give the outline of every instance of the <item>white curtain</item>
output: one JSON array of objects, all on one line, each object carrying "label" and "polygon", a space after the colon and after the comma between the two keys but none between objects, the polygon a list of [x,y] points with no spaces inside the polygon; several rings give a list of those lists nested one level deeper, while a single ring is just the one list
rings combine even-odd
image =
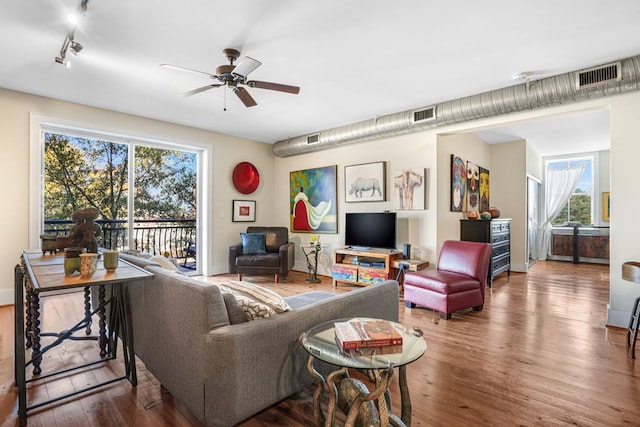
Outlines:
[{"label": "white curtain", "polygon": [[545,214],[538,235],[538,259],[546,259],[551,253],[551,221],[559,214],[574,192],[585,169],[585,164],[574,167],[565,169],[551,169],[547,168],[545,186]]}]

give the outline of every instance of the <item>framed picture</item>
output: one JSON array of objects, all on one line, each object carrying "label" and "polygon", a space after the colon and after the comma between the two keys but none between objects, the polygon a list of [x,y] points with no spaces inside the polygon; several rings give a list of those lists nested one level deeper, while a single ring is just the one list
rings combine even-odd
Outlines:
[{"label": "framed picture", "polygon": [[290,172],[290,231],[295,232],[328,233],[338,234],[337,215],[337,165],[301,170]]},{"label": "framed picture", "polygon": [[233,205],[232,222],[255,222],[256,201],[244,200],[233,200]]},{"label": "framed picture", "polygon": [[610,192],[603,192],[602,195],[602,220],[605,221],[609,222],[610,220]]},{"label": "framed picture", "polygon": [[385,162],[378,162],[345,166],[345,202],[360,202],[385,201],[386,175]]},{"label": "framed picture", "polygon": [[426,207],[426,168],[405,168],[396,171],[393,175],[393,182],[392,205],[395,210],[424,210]]},{"label": "framed picture", "polygon": [[479,167],[477,164],[467,161],[467,212],[480,212],[479,189]]},{"label": "framed picture", "polygon": [[452,212],[462,212],[466,211],[466,199],[467,181],[466,162],[459,157],[452,154],[451,157],[451,187],[450,210]]}]

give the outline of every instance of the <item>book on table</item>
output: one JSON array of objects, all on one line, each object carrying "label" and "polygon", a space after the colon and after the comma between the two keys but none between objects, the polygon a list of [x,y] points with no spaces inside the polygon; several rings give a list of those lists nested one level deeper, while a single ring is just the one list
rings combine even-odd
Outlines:
[{"label": "book on table", "polygon": [[355,319],[334,323],[334,327],[337,344],[344,350],[378,347],[395,347],[402,346],[402,336],[389,321],[376,319]]}]

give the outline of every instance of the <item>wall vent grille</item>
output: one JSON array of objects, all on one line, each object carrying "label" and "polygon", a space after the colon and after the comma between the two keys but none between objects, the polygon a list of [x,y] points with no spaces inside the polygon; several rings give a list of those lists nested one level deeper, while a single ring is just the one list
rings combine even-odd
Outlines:
[{"label": "wall vent grille", "polygon": [[610,64],[584,70],[577,73],[576,84],[577,89],[582,89],[604,84],[609,82],[620,81],[621,77],[620,68],[621,70],[621,62]]},{"label": "wall vent grille", "polygon": [[425,109],[413,111],[413,123],[428,120],[432,120],[436,118],[435,111],[435,106],[433,106]]},{"label": "wall vent grille", "polygon": [[311,135],[307,137],[307,144],[313,144],[319,142],[320,135],[318,134],[314,134],[316,135]]}]

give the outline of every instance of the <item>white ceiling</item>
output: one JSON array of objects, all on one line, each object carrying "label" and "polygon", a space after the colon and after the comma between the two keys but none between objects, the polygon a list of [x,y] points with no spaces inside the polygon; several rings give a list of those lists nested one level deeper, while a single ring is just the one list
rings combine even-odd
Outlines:
[{"label": "white ceiling", "polygon": [[[511,0],[438,0],[364,1],[326,0],[321,2],[248,0],[217,2],[209,0],[172,1],[162,0],[89,0],[87,13],[74,38],[85,46],[68,70],[54,61],[68,30],[65,16],[78,8],[81,0],[55,0],[43,1],[3,0],[0,18],[0,87],[26,92],[248,138],[269,143],[383,115],[408,110],[516,84],[511,77],[516,72],[530,71],[550,75],[573,71],[640,54],[640,1],[636,0],[541,0],[534,2]],[[228,63],[221,50],[230,46],[264,63],[249,76],[253,79],[301,86],[299,96],[260,89],[249,89],[259,106],[246,109],[230,91],[225,104],[225,89],[216,89],[186,98],[180,93],[212,82],[208,77],[159,67],[164,62],[213,73],[218,65]],[[555,130],[543,137],[552,148],[560,146],[550,138],[562,135],[562,146],[569,148],[577,129],[606,123],[606,130],[591,128],[587,135],[608,135],[608,118],[601,115],[598,120],[573,116],[554,121]],[[514,135],[531,141],[535,131],[549,131],[543,123],[528,123],[479,134],[491,142]],[[581,139],[579,152],[588,149],[586,136]]]}]

